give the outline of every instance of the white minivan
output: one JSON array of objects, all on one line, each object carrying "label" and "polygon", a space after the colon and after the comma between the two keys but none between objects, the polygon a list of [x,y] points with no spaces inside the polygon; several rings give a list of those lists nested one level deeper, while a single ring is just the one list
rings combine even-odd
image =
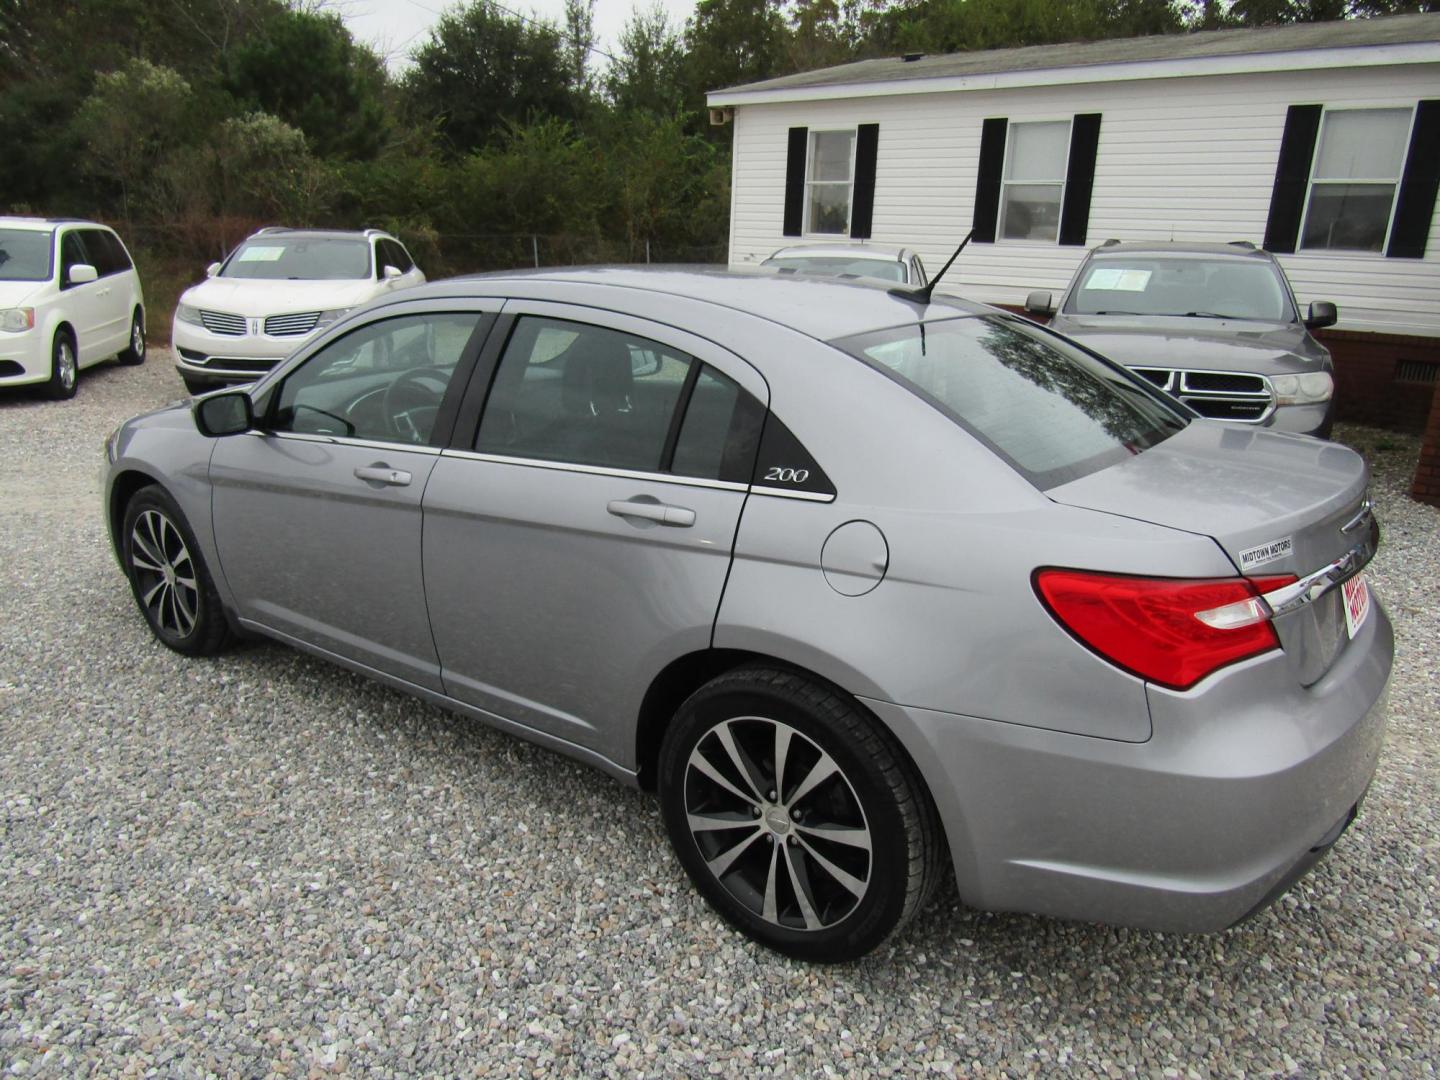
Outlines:
[{"label": "white minivan", "polygon": [[113,229],[82,220],[0,217],[0,387],[41,384],[50,398],[65,399],[75,395],[79,370],[114,356],[123,364],[141,364],[145,357],[145,315],[141,285],[129,253]]}]

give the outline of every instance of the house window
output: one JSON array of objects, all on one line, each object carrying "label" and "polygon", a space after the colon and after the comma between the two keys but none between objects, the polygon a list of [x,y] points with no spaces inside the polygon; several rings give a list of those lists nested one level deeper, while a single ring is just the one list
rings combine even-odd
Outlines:
[{"label": "house window", "polygon": [[849,234],[856,134],[854,130],[814,131],[810,132],[809,163],[806,175],[806,233],[844,236]]},{"label": "house window", "polygon": [[1301,239],[1301,249],[1330,249],[1381,252],[1385,249],[1410,135],[1412,109],[1325,110],[1313,162]]},{"label": "house window", "polygon": [[1070,121],[1011,123],[1007,140],[1004,176],[1001,199],[1000,236],[1004,239],[1034,240],[1054,243],[1058,239],[1066,175],[1071,126]]}]

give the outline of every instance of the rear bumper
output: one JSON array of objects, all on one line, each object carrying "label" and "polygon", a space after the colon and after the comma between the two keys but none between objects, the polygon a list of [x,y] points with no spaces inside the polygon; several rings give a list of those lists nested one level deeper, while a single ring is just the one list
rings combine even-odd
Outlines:
[{"label": "rear bumper", "polygon": [[1283,654],[1273,653],[1217,673],[1186,693],[1148,689],[1154,732],[1149,742],[1130,744],[869,701],[868,705],[896,732],[925,776],[945,825],[962,897],[975,906],[1178,932],[1220,931],[1262,908],[1314,864],[1350,818],[1375,772],[1386,720],[1386,688],[1393,656],[1393,633],[1377,602],[1368,621],[1325,677],[1309,688],[1298,686]]}]

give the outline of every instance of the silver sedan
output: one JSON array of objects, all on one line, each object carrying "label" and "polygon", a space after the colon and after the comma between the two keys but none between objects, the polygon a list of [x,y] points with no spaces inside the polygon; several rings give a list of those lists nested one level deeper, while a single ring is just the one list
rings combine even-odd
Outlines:
[{"label": "silver sedan", "polygon": [[1219,930],[1261,909],[1315,862],[1353,819],[1377,764],[1393,633],[1362,572],[1378,541],[1362,458],[1336,444],[1206,421],[1130,373],[1020,318],[980,306],[871,285],[757,273],[592,269],[456,279],[406,292],[357,311],[256,383],[129,420],[110,437],[104,501],[116,553],[144,618],[164,645],[198,657],[245,633],[267,635],[655,790],[680,863],[719,913],[754,939],[796,957],[834,961],[863,955],[906,925],[950,869],[973,906],[1183,931]]}]

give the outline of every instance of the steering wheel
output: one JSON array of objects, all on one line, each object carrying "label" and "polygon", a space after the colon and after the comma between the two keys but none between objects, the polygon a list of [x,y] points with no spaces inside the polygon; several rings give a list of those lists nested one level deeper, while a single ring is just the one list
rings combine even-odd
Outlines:
[{"label": "steering wheel", "polygon": [[450,371],[436,366],[424,366],[406,371],[388,386],[384,393],[382,410],[384,422],[389,432],[402,441],[421,444],[427,440],[449,380]]}]

